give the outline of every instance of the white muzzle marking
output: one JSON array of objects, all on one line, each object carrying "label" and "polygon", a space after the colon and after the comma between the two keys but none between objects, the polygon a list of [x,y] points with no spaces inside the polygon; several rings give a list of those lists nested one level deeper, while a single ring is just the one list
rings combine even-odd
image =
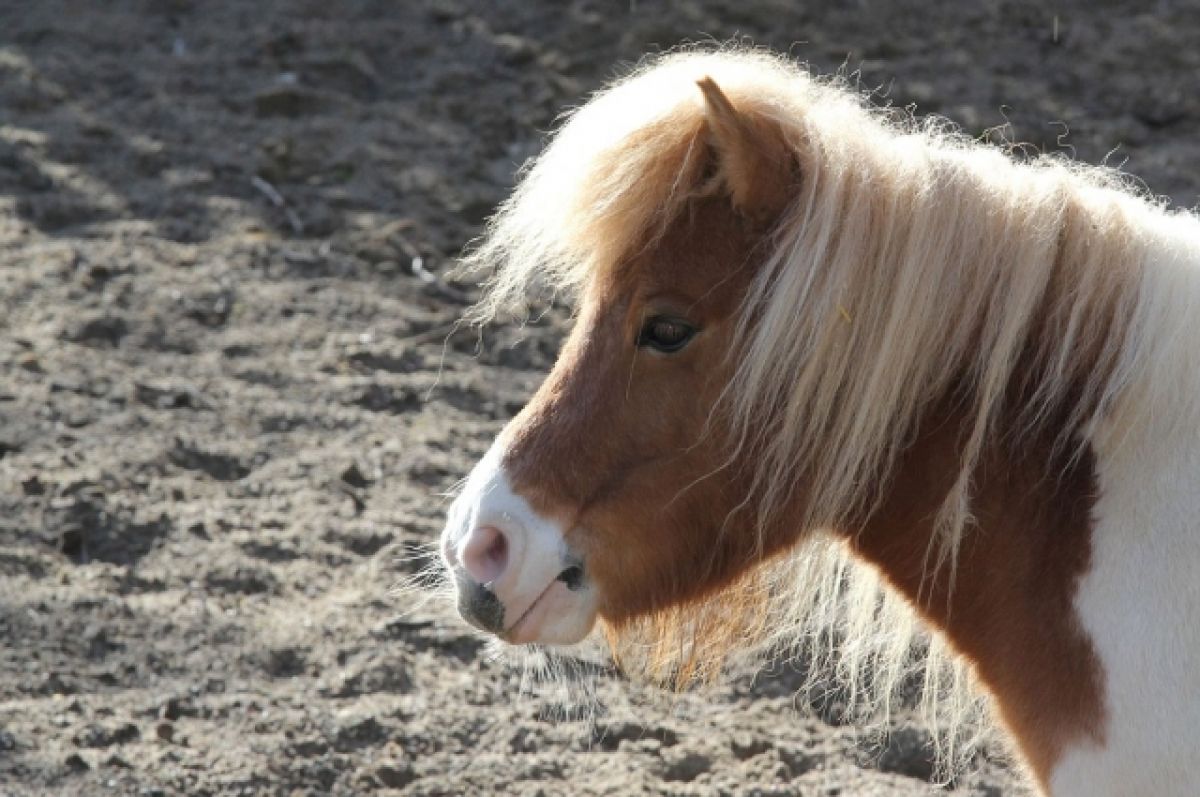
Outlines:
[{"label": "white muzzle marking", "polygon": [[505,447],[498,440],[471,472],[462,491],[450,508],[441,541],[442,556],[457,585],[460,611],[466,621],[511,643],[571,644],[582,640],[590,632],[596,617],[596,593],[587,580],[583,563],[570,554],[561,525],[538,515],[524,498],[514,492],[502,467]]}]

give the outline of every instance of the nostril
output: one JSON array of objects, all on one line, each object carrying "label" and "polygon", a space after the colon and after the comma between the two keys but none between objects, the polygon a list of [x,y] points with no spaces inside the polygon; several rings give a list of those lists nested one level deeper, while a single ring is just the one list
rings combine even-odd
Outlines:
[{"label": "nostril", "polygon": [[495,526],[481,526],[471,532],[461,553],[461,562],[468,575],[478,583],[485,584],[492,582],[499,578],[506,569],[508,558],[508,541],[504,534]]}]

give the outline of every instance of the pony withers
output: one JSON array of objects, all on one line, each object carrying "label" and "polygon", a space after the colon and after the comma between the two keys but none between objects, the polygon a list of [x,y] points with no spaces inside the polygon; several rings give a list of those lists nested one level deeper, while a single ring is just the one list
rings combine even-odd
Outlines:
[{"label": "pony withers", "polygon": [[919,655],[925,664],[927,704],[958,739],[980,705],[1009,736],[1035,787],[1054,794],[1183,794],[1200,778],[1192,732],[1200,723],[1200,535],[1200,345],[1200,223],[1138,195],[1111,172],[1048,158],[1025,163],[938,125],[871,108],[862,96],[763,53],[676,53],[651,62],[569,115],[465,261],[491,273],[477,316],[485,320],[544,290],[576,306],[576,322],[549,377],[472,472],[450,510],[441,550],[465,619],[509,643],[572,644],[599,630],[624,670],[678,683],[709,677],[738,650],[805,651],[842,675],[852,693],[884,704]]}]

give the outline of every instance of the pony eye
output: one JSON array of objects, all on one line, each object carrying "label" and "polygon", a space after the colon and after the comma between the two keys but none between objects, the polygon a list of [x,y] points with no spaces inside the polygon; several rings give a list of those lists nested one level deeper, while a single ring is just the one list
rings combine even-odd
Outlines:
[{"label": "pony eye", "polygon": [[664,353],[672,353],[680,350],[689,342],[696,332],[696,328],[684,321],[667,317],[658,316],[647,319],[638,335],[637,343],[638,347],[648,347]]}]

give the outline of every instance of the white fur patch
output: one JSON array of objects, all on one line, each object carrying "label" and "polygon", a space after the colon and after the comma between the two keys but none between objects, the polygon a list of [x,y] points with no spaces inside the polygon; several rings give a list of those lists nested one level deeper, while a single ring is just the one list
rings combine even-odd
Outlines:
[{"label": "white fur patch", "polygon": [[[569,590],[557,578],[571,562],[563,531],[559,524],[538,514],[523,497],[514,492],[503,469],[504,445],[498,440],[472,471],[462,491],[450,508],[441,543],[443,558],[451,571],[459,568],[464,548],[472,531],[483,526],[491,526],[501,530],[508,542],[506,569],[492,582],[486,585],[503,606],[505,628],[514,632],[508,641],[565,644],[578,642],[589,633],[595,620],[596,591],[585,583],[580,589]],[[513,627],[523,617],[520,628]]]},{"label": "white fur patch", "polygon": [[1200,782],[1200,763],[1196,734],[1200,724],[1200,352],[1194,332],[1200,328],[1200,252],[1181,241],[1200,241],[1200,229],[1193,218],[1175,217],[1148,224],[1161,242],[1161,256],[1147,271],[1138,307],[1129,364],[1135,379],[1109,419],[1093,433],[1100,489],[1092,547],[1092,568],[1081,581],[1075,605],[1103,666],[1107,724],[1103,746],[1085,745],[1067,751],[1050,776],[1051,791],[1057,797],[1140,794],[1192,796]]}]

